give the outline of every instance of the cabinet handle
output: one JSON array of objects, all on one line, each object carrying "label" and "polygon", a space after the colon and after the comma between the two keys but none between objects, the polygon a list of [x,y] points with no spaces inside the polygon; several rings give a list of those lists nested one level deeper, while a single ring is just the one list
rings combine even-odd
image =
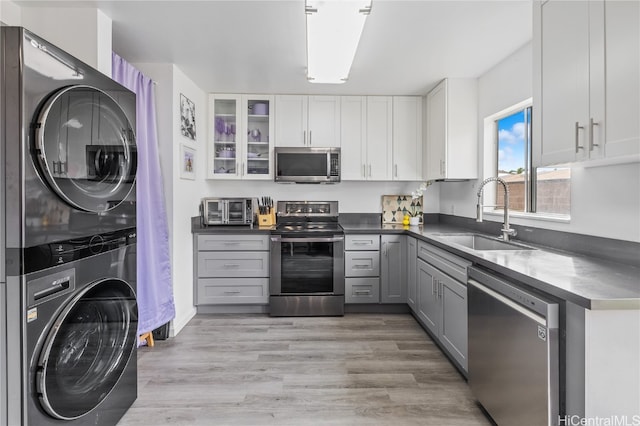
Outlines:
[{"label": "cabinet handle", "polygon": [[226,241],[222,243],[225,245],[237,245],[241,244],[239,242],[231,241]]},{"label": "cabinet handle", "polygon": [[303,131],[303,145],[307,146],[306,145],[306,131],[307,130]]},{"label": "cabinet handle", "polygon": [[438,298],[442,298],[443,292],[443,286],[442,282],[438,280]]},{"label": "cabinet handle", "polygon": [[352,244],[355,245],[372,245],[372,242],[368,241],[352,241]]},{"label": "cabinet handle", "polygon": [[579,125],[579,122],[576,121],[575,124],[575,152],[578,153],[580,149],[584,149],[583,147],[579,145],[579,131],[580,129],[584,129],[584,127]]},{"label": "cabinet handle", "polygon": [[240,266],[239,264],[234,264],[229,263],[222,265],[226,268],[236,268]]},{"label": "cabinet handle", "polygon": [[356,290],[355,293],[357,295],[369,295],[370,293],[370,291],[368,290]]},{"label": "cabinet handle", "polygon": [[594,126],[598,126],[600,124],[596,122],[595,123],[593,117],[590,118],[589,127],[589,150],[592,151],[594,146],[598,146],[600,145],[594,143]]},{"label": "cabinet handle", "polygon": [[245,164],[246,163],[242,162],[241,175],[242,176],[243,176],[247,173],[245,169]]},{"label": "cabinet handle", "polygon": [[241,292],[239,291],[225,291],[224,294],[238,294]]},{"label": "cabinet handle", "polygon": [[398,175],[398,170],[397,172],[398,168],[396,163],[394,166],[394,175],[397,179]]},{"label": "cabinet handle", "polygon": [[363,172],[362,176],[365,178],[367,177],[366,168],[366,164],[363,164]]},{"label": "cabinet handle", "polygon": [[312,142],[312,132],[313,131],[309,130],[309,146],[311,146]]},{"label": "cabinet handle", "polygon": [[434,279],[432,279],[432,295],[436,294],[435,285],[438,282]]},{"label": "cabinet handle", "polygon": [[369,164],[369,177],[373,176],[372,175],[372,171],[371,164]]},{"label": "cabinet handle", "polygon": [[386,244],[388,243],[384,242],[383,245],[383,253],[386,258],[387,256],[387,249]]},{"label": "cabinet handle", "polygon": [[353,264],[352,269],[368,269],[369,267],[369,265],[363,264],[357,264],[359,265],[354,265]]}]

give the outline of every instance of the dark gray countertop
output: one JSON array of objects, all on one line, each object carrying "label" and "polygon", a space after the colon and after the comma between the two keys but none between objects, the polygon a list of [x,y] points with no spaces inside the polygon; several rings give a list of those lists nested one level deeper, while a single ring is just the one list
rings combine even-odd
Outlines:
[{"label": "dark gray countertop", "polygon": [[478,251],[447,242],[437,236],[444,234],[471,232],[478,233],[469,229],[449,225],[433,224],[416,227],[404,227],[400,225],[374,224],[350,224],[342,225],[346,233],[397,233],[402,232],[437,246],[477,264],[537,289],[591,310],[620,309],[640,309],[640,269],[635,267],[532,244],[525,244],[537,250],[509,251],[492,250],[488,251]]},{"label": "dark gray countertop", "polygon": [[[494,250],[488,251],[477,251],[460,245],[449,243],[438,237],[442,234],[477,232],[467,228],[443,224],[427,224],[423,226],[413,227],[369,222],[362,223],[341,223],[346,234],[364,234],[369,233],[392,234],[404,233],[437,246],[472,262],[536,289],[591,310],[640,309],[640,269],[633,266],[527,243],[537,250],[507,251]],[[272,228],[264,228],[241,226],[216,226],[202,227],[198,220],[192,220],[192,233],[241,233],[248,232],[269,233]]]}]

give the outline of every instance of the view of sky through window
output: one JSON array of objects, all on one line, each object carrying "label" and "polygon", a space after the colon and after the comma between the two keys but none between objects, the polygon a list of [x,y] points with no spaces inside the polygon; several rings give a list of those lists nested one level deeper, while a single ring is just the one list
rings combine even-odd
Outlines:
[{"label": "view of sky through window", "polygon": [[526,148],[526,136],[525,111],[523,110],[501,119],[497,121],[498,129],[498,175],[506,173],[524,173],[526,158],[525,152]]}]

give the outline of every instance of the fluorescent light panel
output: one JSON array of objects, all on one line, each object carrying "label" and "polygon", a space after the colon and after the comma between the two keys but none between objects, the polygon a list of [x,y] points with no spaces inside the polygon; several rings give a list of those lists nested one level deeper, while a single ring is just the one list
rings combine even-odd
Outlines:
[{"label": "fluorescent light panel", "polygon": [[348,78],[350,70],[367,17],[371,9],[372,0],[327,0],[323,1],[306,0],[307,31],[307,77],[310,82],[334,84],[344,83]]}]

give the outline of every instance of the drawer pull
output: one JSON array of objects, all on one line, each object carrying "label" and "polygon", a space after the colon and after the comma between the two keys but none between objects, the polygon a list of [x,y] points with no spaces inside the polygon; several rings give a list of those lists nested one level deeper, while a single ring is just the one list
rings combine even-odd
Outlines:
[{"label": "drawer pull", "polygon": [[352,241],[352,244],[355,245],[372,245],[372,241]]},{"label": "drawer pull", "polygon": [[241,242],[233,241],[226,241],[222,243],[225,245],[239,245],[240,243]]},{"label": "drawer pull", "polygon": [[370,294],[370,290],[356,290],[355,293],[357,295],[368,295]]},{"label": "drawer pull", "polygon": [[225,291],[224,294],[238,294],[241,292],[239,291]]},{"label": "drawer pull", "polygon": [[356,265],[354,265],[353,264],[352,269],[369,269],[370,267],[369,265],[365,264],[360,264]]},{"label": "drawer pull", "polygon": [[228,263],[223,265],[225,268],[236,268],[240,266],[241,265],[237,264]]}]

